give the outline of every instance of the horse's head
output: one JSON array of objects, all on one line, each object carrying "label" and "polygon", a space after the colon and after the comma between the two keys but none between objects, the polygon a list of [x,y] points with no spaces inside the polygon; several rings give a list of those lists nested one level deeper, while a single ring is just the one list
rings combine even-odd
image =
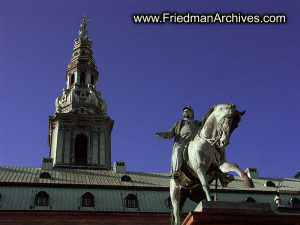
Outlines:
[{"label": "horse's head", "polygon": [[203,131],[202,131],[205,137],[209,139],[216,140],[211,143],[216,143],[218,147],[222,148],[228,145],[230,136],[234,129],[237,128],[242,115],[246,112],[245,111],[241,112],[237,110],[235,105],[231,104],[219,104],[210,110],[210,114],[206,116],[205,121],[202,121],[205,123]]},{"label": "horse's head", "polygon": [[219,117],[218,125],[217,127],[220,138],[218,142],[216,143],[220,148],[225,147],[229,144],[229,140],[230,136],[234,130],[236,128],[237,128],[241,118],[241,116],[245,114],[245,111],[241,112],[237,110],[235,105],[227,104],[221,104],[216,107],[218,111]]}]

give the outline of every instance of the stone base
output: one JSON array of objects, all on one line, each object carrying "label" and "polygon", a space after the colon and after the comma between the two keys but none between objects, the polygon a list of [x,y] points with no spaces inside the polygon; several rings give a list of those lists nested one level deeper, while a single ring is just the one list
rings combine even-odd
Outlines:
[{"label": "stone base", "polygon": [[200,202],[194,211],[195,212],[220,212],[227,213],[225,212],[232,213],[236,213],[265,214],[273,214],[273,212],[269,203],[260,203],[240,202],[233,202],[217,201],[213,201],[207,202],[209,201],[202,201],[204,202]]},{"label": "stone base", "polygon": [[190,212],[181,225],[225,225],[263,225],[267,224],[278,225],[300,225],[300,215],[282,215],[276,214],[272,211],[269,203],[258,203],[236,202],[220,202],[217,201],[213,202],[203,202],[199,204],[193,212]]}]

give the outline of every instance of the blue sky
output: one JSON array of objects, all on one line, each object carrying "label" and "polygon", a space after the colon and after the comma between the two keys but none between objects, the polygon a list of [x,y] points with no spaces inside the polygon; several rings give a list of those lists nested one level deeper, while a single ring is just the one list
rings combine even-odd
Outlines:
[{"label": "blue sky", "polygon": [[[41,158],[49,156],[49,149],[47,145],[48,123],[48,116],[53,114],[55,98],[61,95],[65,84],[65,73],[72,54],[74,40],[78,34],[81,14],[84,12],[94,20],[88,24],[89,35],[93,42],[94,57],[100,73],[98,88],[108,104],[109,115],[115,122],[112,134],[112,161],[126,161],[128,171],[169,172],[172,140],[160,141],[155,139],[154,132],[170,129],[174,122],[182,117],[181,109],[186,105],[191,105],[194,109],[196,118],[201,119],[211,106],[221,103],[235,103],[240,110],[247,109],[239,127],[232,136],[231,143],[227,148],[227,161],[237,163],[244,170],[248,167],[256,167],[262,177],[291,177],[299,170],[300,150],[299,128],[300,116],[299,95],[300,75],[300,30],[299,1],[259,0],[250,1],[230,0],[185,1],[173,0],[160,1],[156,0],[146,1],[135,0],[123,1],[17,1],[0,0],[0,23],[1,27],[0,46],[0,92],[2,109],[0,113],[0,166],[23,166],[40,167]],[[160,13],[164,11],[176,12],[211,13],[217,12],[226,13],[234,12],[263,14],[270,13],[285,13],[288,17],[288,23],[281,25],[218,24],[204,25],[135,25],[130,17],[135,13]]]}]

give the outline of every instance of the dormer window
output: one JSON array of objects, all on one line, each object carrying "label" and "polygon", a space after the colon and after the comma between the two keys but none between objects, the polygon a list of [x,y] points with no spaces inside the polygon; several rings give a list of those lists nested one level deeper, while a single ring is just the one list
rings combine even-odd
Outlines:
[{"label": "dormer window", "polygon": [[93,207],[95,206],[94,197],[90,192],[88,192],[84,194],[81,198],[81,207]]},{"label": "dormer window", "polygon": [[132,194],[128,194],[125,199],[125,206],[128,208],[138,208],[138,201],[136,195]]},{"label": "dormer window", "polygon": [[49,202],[49,196],[46,192],[42,191],[38,193],[35,198],[35,205],[38,206],[48,206]]},{"label": "dormer window", "polygon": [[264,186],[269,187],[275,187],[275,183],[272,181],[268,180],[264,185]]},{"label": "dormer window", "polygon": [[124,175],[121,177],[121,181],[128,182],[132,181],[130,176],[126,175]]},{"label": "dormer window", "polygon": [[43,179],[51,179],[51,175],[47,172],[42,172],[39,177]]}]

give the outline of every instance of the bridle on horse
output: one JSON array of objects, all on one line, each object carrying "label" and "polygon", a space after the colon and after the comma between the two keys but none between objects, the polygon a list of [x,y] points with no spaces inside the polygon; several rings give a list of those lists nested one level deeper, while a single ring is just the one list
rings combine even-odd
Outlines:
[{"label": "bridle on horse", "polygon": [[207,137],[203,134],[201,132],[202,129],[197,133],[199,137],[204,139],[208,142],[213,146],[218,142],[216,141],[219,141],[222,136],[223,132],[224,132],[223,127],[223,125],[225,118],[230,118],[234,115],[232,114],[227,114],[229,115],[225,115],[218,121],[217,126],[216,133],[215,137],[209,138]]}]

